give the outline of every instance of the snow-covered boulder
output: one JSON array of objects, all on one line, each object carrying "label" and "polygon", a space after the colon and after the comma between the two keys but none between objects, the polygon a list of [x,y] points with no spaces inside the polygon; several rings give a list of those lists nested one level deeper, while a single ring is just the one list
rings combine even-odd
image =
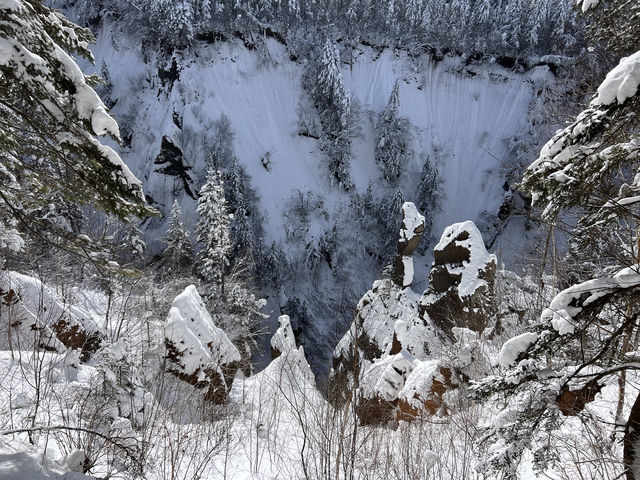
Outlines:
[{"label": "snow-covered boulder", "polygon": [[397,255],[394,262],[394,269],[392,277],[395,283],[402,287],[408,287],[412,284],[414,272],[413,265],[413,254],[419,244],[425,229],[425,218],[418,211],[414,204],[410,202],[405,202],[402,207],[402,224],[399,236],[397,248]]},{"label": "snow-covered boulder", "polygon": [[453,336],[453,327],[464,327],[479,332],[483,331],[493,313],[493,291],[496,268],[496,256],[487,252],[481,234],[473,222],[468,221],[454,224],[446,228],[439,242],[434,248],[434,262],[429,275],[429,286],[420,301],[420,312],[423,317],[427,317],[449,336]]},{"label": "snow-covered boulder", "polygon": [[225,402],[234,376],[238,369],[241,358],[237,349],[222,330],[215,325],[195,287],[191,285],[175,298],[170,309],[164,331],[168,370],[183,380],[199,388],[206,389],[205,399],[217,402]]},{"label": "snow-covered boulder", "polygon": [[68,349],[81,350],[81,359],[85,360],[100,347],[104,337],[99,326],[89,313],[72,304],[53,288],[46,285],[36,278],[11,271],[0,271],[0,349],[29,349],[35,346],[44,350],[62,352]]},{"label": "snow-covered boulder", "polygon": [[360,380],[360,394],[356,409],[361,421],[365,424],[377,424],[400,420],[411,421],[426,414],[434,415],[446,411],[444,393],[456,387],[452,379],[452,370],[444,365],[438,360],[418,360],[403,349],[398,354],[385,356],[372,362],[366,362]]}]

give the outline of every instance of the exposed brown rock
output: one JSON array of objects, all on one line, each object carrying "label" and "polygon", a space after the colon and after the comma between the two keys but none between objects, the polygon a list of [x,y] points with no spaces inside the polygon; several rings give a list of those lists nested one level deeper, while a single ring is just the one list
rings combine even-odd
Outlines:
[{"label": "exposed brown rock", "polygon": [[444,394],[458,387],[453,381],[453,375],[449,368],[441,366],[433,379],[431,389],[421,395],[415,394],[413,398],[420,402],[421,406],[417,407],[413,404],[403,399],[395,399],[391,401],[387,401],[377,396],[370,399],[360,399],[356,408],[356,412],[362,425],[374,425],[385,424],[391,421],[403,421],[410,422],[428,415],[435,415],[442,412],[445,407]]},{"label": "exposed brown rock", "polygon": [[226,364],[220,365],[220,371],[208,368],[199,369],[190,374],[173,367],[172,365],[180,365],[181,351],[170,341],[165,338],[165,343],[166,351],[165,358],[168,360],[167,365],[167,370],[181,380],[199,389],[206,389],[204,396],[205,400],[218,404],[222,404],[226,402],[234,377],[240,366],[238,362],[233,362]]},{"label": "exposed brown rock", "polygon": [[51,327],[55,333],[57,338],[62,344],[68,348],[81,350],[80,360],[86,361],[90,358],[91,354],[95,353],[100,347],[104,339],[102,335],[97,332],[88,332],[78,324],[72,325],[63,318],[52,325]]},{"label": "exposed brown rock", "polygon": [[[423,317],[427,316],[433,323],[449,337],[453,339],[452,328],[457,327],[465,327],[480,333],[484,330],[495,313],[495,303],[493,297],[496,269],[495,257],[486,252],[480,233],[471,221],[451,226],[446,229],[440,242],[434,250],[434,263],[429,275],[429,286],[420,303],[420,313]],[[464,274],[477,276],[477,285],[473,292],[460,292]]]},{"label": "exposed brown rock", "polygon": [[563,392],[556,398],[556,402],[562,414],[566,416],[573,416],[578,414],[583,411],[587,403],[591,402],[595,399],[595,395],[600,392],[602,386],[597,383],[598,382],[593,380],[586,383],[581,389],[573,391],[569,390]]},{"label": "exposed brown rock", "polygon": [[[423,217],[419,215],[414,204],[407,201],[402,208],[402,214],[403,218],[397,246],[397,254],[394,260],[392,278],[395,283],[402,287],[406,287],[410,285],[410,279],[407,283],[405,276],[405,260],[412,261],[412,257],[420,242],[425,229],[425,222]],[[420,220],[420,223],[414,225],[415,219]],[[410,225],[407,216],[410,216],[412,220]]]}]

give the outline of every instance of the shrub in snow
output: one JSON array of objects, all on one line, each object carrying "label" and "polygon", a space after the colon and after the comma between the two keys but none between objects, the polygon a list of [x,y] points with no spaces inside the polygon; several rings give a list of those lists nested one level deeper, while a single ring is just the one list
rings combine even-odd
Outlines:
[{"label": "shrub in snow", "polygon": [[220,403],[225,400],[241,359],[238,351],[222,330],[215,325],[195,287],[191,285],[175,298],[168,316],[164,331],[168,371],[185,381],[200,389],[205,389],[205,399]]}]

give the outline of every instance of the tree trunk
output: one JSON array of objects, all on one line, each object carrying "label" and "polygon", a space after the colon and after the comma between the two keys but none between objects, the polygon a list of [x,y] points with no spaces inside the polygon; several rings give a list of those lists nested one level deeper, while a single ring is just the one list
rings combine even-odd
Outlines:
[{"label": "tree trunk", "polygon": [[636,398],[629,415],[625,429],[624,442],[624,463],[626,470],[627,480],[640,480],[640,472],[636,471],[639,459],[636,458],[640,444],[640,393]]}]

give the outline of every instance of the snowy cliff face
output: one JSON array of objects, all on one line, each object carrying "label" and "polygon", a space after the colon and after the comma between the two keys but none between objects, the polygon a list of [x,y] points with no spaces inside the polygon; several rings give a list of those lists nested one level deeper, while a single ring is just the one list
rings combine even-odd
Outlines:
[{"label": "snowy cliff face", "polygon": [[[257,196],[264,235],[264,248],[283,258],[281,272],[273,272],[276,285],[262,295],[268,298],[273,330],[279,313],[290,314],[295,332],[315,368],[326,368],[327,356],[353,316],[352,308],[391,258],[381,252],[393,237],[379,238],[384,212],[367,224],[362,212],[370,191],[377,202],[400,206],[406,200],[420,204],[416,194],[424,162],[427,156],[439,171],[443,195],[440,211],[428,213],[428,223],[435,234],[451,223],[470,219],[491,226],[508,198],[506,171],[514,168],[518,149],[531,142],[533,131],[528,119],[546,85],[553,80],[546,67],[537,67],[524,74],[514,73],[494,64],[467,65],[459,58],[432,59],[428,54],[413,54],[400,50],[379,51],[362,45],[355,53],[351,64],[341,64],[345,87],[351,96],[355,120],[350,173],[356,187],[348,194],[331,184],[326,159],[313,132],[318,119],[309,96],[301,87],[304,64],[290,59],[285,46],[267,38],[264,51],[249,51],[239,42],[202,43],[188,52],[174,53],[171,57],[141,48],[138,40],[113,38],[107,24],[97,34],[96,71],[108,80],[103,93],[121,127],[123,142],[120,152],[134,174],[144,182],[145,191],[153,205],[167,216],[174,199],[179,199],[188,229],[196,224],[195,199],[204,179],[207,158],[215,139],[214,123],[227,116],[234,135],[233,150],[239,164],[246,170]],[[399,114],[410,122],[412,155],[396,188],[384,183],[375,160],[375,117],[386,105],[395,81],[399,79]],[[166,228],[166,219],[153,219],[144,224],[148,248],[158,253],[163,247],[159,239]],[[417,256],[413,265],[420,288],[424,287],[431,249],[421,248],[427,257]],[[521,236],[522,230],[509,228],[509,235]]]},{"label": "snowy cliff face", "polygon": [[[107,26],[102,27],[95,50],[97,73],[107,74],[111,85],[106,95],[112,104],[112,111],[121,124],[124,141],[122,152],[136,176],[144,179],[145,191],[166,214],[176,196],[186,204],[191,225],[195,222],[192,199],[184,198],[188,190],[193,194],[202,183],[212,124],[223,114],[229,117],[235,135],[234,146],[239,162],[245,166],[260,197],[262,211],[266,214],[265,228],[268,240],[284,241],[287,201],[296,190],[315,192],[325,199],[331,197],[330,214],[333,218],[347,199],[331,186],[317,140],[299,134],[300,106],[309,100],[301,87],[302,65],[290,60],[283,45],[268,40],[269,53],[256,53],[234,43],[204,44],[189,56],[178,53],[167,59],[111,38]],[[370,181],[377,181],[380,174],[374,160],[373,114],[383,110],[396,79],[400,79],[400,115],[409,119],[414,130],[414,156],[401,183],[409,200],[426,154],[438,163],[446,199],[435,225],[435,232],[456,221],[478,218],[483,211],[498,212],[504,193],[498,158],[508,162],[512,154],[509,140],[528,135],[528,111],[533,94],[551,79],[546,67],[538,67],[526,74],[516,74],[496,65],[464,65],[460,59],[446,58],[438,63],[425,54],[414,58],[403,51],[385,50],[382,54],[363,46],[351,65],[342,65],[345,84],[354,101],[361,105],[360,136],[355,139],[351,172],[358,191],[364,192]],[[170,175],[165,167],[167,154],[177,161]],[[261,160],[268,151],[272,163],[268,170]]]}]

